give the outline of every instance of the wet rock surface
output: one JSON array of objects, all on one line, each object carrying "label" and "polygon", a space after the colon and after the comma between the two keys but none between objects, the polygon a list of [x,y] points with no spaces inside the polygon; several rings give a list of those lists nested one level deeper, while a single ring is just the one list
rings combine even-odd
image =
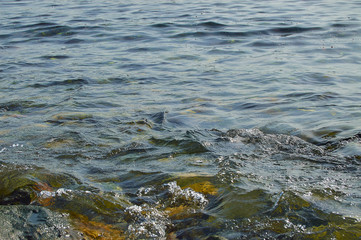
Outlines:
[{"label": "wet rock surface", "polygon": [[0,206],[0,224],[1,228],[0,235],[0,239],[66,239],[79,239],[82,237],[71,228],[66,215],[53,212],[43,207],[35,206],[15,205],[10,206]]},{"label": "wet rock surface", "polygon": [[[1,151],[4,161],[0,161],[0,205],[10,205],[0,224],[6,228],[1,239],[168,239],[317,239],[331,237],[335,239],[359,239],[361,235],[360,228],[360,200],[359,139],[358,135],[333,141],[332,143],[312,143],[297,136],[265,132],[258,129],[233,129],[226,131],[214,129],[181,132],[175,135],[171,133],[163,137],[141,133],[140,137],[111,148],[103,148],[97,158],[66,166],[62,170],[28,164],[12,163],[7,160],[29,152],[28,148],[15,143]],[[83,142],[79,136],[70,134],[63,138],[52,138],[38,150],[48,157],[69,150],[72,146]],[[81,234],[72,234],[73,228]],[[78,166],[78,173],[71,170]],[[73,148],[80,153],[81,148]],[[129,127],[139,128],[135,124]]]}]

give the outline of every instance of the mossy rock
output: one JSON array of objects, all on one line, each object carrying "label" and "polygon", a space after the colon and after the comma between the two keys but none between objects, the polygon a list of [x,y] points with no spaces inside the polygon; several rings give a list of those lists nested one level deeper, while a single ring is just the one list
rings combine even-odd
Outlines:
[{"label": "mossy rock", "polygon": [[68,212],[75,213],[80,213],[87,214],[87,216],[91,218],[96,217],[108,217],[112,218],[117,214],[121,216],[120,212],[126,207],[130,205],[126,198],[121,197],[117,196],[113,196],[110,194],[93,193],[89,191],[73,191],[71,194],[63,196],[56,201],[54,206],[55,208],[59,207],[63,209]]},{"label": "mossy rock", "polygon": [[216,195],[218,193],[218,189],[209,181],[201,181],[203,182],[198,182],[184,187],[188,187],[192,189],[197,192],[199,192],[203,194]]},{"label": "mossy rock", "polygon": [[0,199],[3,199],[15,191],[15,190],[29,188],[32,186],[36,184],[36,182],[26,177],[27,172],[19,171],[15,169],[11,169],[7,171],[3,169],[0,173],[0,183],[1,181],[0,188]]},{"label": "mossy rock", "polygon": [[67,174],[53,173],[41,168],[35,167],[24,167],[8,164],[2,164],[0,174],[0,204],[5,205],[21,205],[35,204],[48,207],[53,210],[70,213],[83,214],[90,218],[98,217],[100,220],[107,219],[116,218],[116,214],[121,219],[121,213],[124,208],[130,205],[127,199],[120,192],[122,188],[116,188],[117,192],[110,191],[108,192],[103,192],[94,187],[82,184],[79,180],[72,176]]},{"label": "mossy rock", "polygon": [[174,220],[178,220],[198,217],[195,215],[197,215],[201,214],[198,212],[193,208],[189,206],[182,205],[178,205],[180,206],[168,207],[164,210],[170,218]]},{"label": "mossy rock", "polygon": [[310,208],[311,204],[302,198],[296,195],[295,193],[291,192],[285,192],[281,197],[278,203],[277,202],[277,207],[273,210],[272,215],[273,216],[280,216],[278,215],[284,216],[288,213],[298,211],[306,208]]},{"label": "mossy rock", "polygon": [[182,189],[189,188],[190,188],[197,192],[207,195],[217,195],[218,191],[218,188],[212,183],[213,177],[211,176],[205,176],[193,174],[189,174],[185,175],[179,176],[174,179],[177,183]]},{"label": "mossy rock", "polygon": [[303,233],[303,234],[300,233],[296,234],[296,238],[299,239],[313,240],[324,239],[333,239],[338,240],[351,239],[349,240],[357,239],[361,239],[361,223],[353,221],[352,223],[347,222],[343,224],[337,224],[331,223],[327,225],[322,225],[315,227],[314,227],[307,229],[307,233]]},{"label": "mossy rock", "polygon": [[112,225],[101,222],[91,220],[86,216],[79,214],[71,214],[72,223],[75,229],[76,229],[83,234],[83,238],[81,239],[87,240],[91,240],[95,239],[100,240],[117,239],[121,240],[126,239],[126,236],[125,236],[123,231],[114,227],[114,225]]},{"label": "mossy rock", "polygon": [[273,206],[272,195],[261,189],[257,189],[248,192],[240,190],[240,191],[233,190],[233,191],[225,193],[221,196],[219,200],[221,200],[219,205],[213,209],[212,208],[212,213],[226,217],[228,219],[236,219],[249,218],[262,215]]},{"label": "mossy rock", "polygon": [[23,204],[27,204],[38,199],[38,194],[43,191],[53,191],[54,188],[64,188],[76,186],[80,184],[79,180],[67,174],[59,174],[51,173],[41,168],[26,166],[8,165],[2,164],[0,174],[0,203],[8,205]]}]

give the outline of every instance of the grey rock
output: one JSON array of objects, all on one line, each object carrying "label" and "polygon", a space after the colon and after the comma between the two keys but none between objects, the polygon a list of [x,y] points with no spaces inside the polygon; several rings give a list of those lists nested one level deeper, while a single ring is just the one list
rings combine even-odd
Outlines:
[{"label": "grey rock", "polygon": [[62,214],[53,212],[43,207],[24,205],[13,205],[9,206],[0,206],[0,240],[6,240],[10,239],[14,240],[19,239],[29,239],[33,240],[38,239],[81,239],[81,235],[72,229],[66,216]]}]

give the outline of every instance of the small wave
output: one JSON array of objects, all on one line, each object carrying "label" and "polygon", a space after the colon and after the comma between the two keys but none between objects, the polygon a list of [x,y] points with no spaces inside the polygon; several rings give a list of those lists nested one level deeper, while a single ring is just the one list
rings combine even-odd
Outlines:
[{"label": "small wave", "polygon": [[136,48],[131,48],[126,51],[130,52],[152,52],[165,51],[165,49],[154,47],[134,47]]},{"label": "small wave", "polygon": [[262,40],[259,40],[252,42],[250,45],[254,47],[275,47],[280,45],[280,44],[275,42]]},{"label": "small wave", "polygon": [[271,33],[282,34],[290,34],[288,35],[294,34],[306,32],[313,31],[317,31],[324,30],[320,27],[279,27],[277,28],[273,28],[269,30]]},{"label": "small wave", "polygon": [[28,32],[35,33],[34,37],[50,37],[59,35],[66,36],[74,35],[75,33],[72,29],[72,28],[68,26],[57,25],[55,26],[48,27],[42,28],[38,28],[30,30],[28,30]]},{"label": "small wave", "polygon": [[0,50],[14,49],[18,48],[17,47],[9,45],[3,45],[5,46],[0,46]]},{"label": "small wave", "polygon": [[43,104],[36,103],[33,101],[16,100],[12,101],[3,103],[0,103],[0,112],[4,112],[13,111],[22,112],[30,108],[37,108],[46,106]]},{"label": "small wave", "polygon": [[265,134],[261,131],[257,129],[236,129],[234,130],[229,130],[223,135],[227,141],[234,142],[240,142],[246,144],[251,144],[254,150],[258,149],[265,153],[270,154],[277,154],[281,152],[288,153],[308,154],[312,154],[320,156],[324,156],[324,151],[322,148],[309,143],[297,137],[280,134]]},{"label": "small wave", "polygon": [[0,39],[4,39],[9,38],[13,35],[9,34],[0,34]]},{"label": "small wave", "polygon": [[111,150],[111,151],[104,156],[107,158],[113,158],[118,157],[125,156],[129,154],[136,153],[144,153],[148,151],[154,150],[154,148],[150,148],[150,147],[140,143],[132,142],[134,143],[129,144],[129,145]]},{"label": "small wave", "polygon": [[322,28],[316,27],[305,28],[299,27],[287,27],[285,28],[281,28],[263,29],[247,31],[204,31],[186,32],[173,35],[171,38],[176,38],[195,37],[218,36],[231,37],[235,38],[240,37],[245,37],[256,36],[267,35],[276,34],[289,35],[306,32],[313,31],[318,31],[322,30]]},{"label": "small wave", "polygon": [[326,143],[325,144],[326,149],[330,150],[331,151],[336,151],[343,148],[347,147],[348,144],[353,143],[361,143],[361,132],[349,137],[348,137],[333,141],[330,141]]},{"label": "small wave", "polygon": [[188,32],[177,34],[170,37],[173,38],[178,38],[195,37],[200,37],[209,36],[213,34],[209,32],[204,32],[198,31],[196,32]]},{"label": "small wave", "polygon": [[208,21],[206,22],[198,23],[197,26],[202,26],[210,28],[220,28],[228,26],[226,25],[212,21]]},{"label": "small wave", "polygon": [[338,94],[334,92],[316,93],[310,92],[306,92],[298,93],[300,92],[296,92],[294,93],[290,93],[283,96],[286,99],[300,99],[303,101],[331,101],[332,99],[336,99],[341,96]]},{"label": "small wave", "polygon": [[[153,38],[147,34],[143,33],[138,33],[140,34],[130,35],[120,37],[120,40],[127,41],[135,41],[133,42],[140,41],[151,41],[155,39]],[[119,40],[119,37],[114,37],[110,39],[116,40]]]},{"label": "small wave", "polygon": [[56,26],[58,24],[51,22],[39,22],[37,23],[31,24],[19,26],[18,28],[39,28],[52,26]]},{"label": "small wave", "polygon": [[335,23],[330,25],[332,26],[330,27],[337,28],[347,28],[354,27],[358,27],[358,26],[357,24],[347,23]]},{"label": "small wave", "polygon": [[151,120],[155,123],[161,125],[165,124],[167,120],[167,112],[163,111],[164,112],[160,112],[153,114],[150,115]]},{"label": "small wave", "polygon": [[177,38],[196,37],[202,37],[213,36],[232,37],[232,38],[247,37],[257,35],[269,35],[269,31],[265,30],[259,30],[255,31],[253,30],[251,31],[203,31],[187,32],[176,34],[171,36],[171,38]]},{"label": "small wave", "polygon": [[47,56],[43,56],[40,58],[53,60],[60,59],[65,59],[70,58],[70,56],[64,55],[45,55]]},{"label": "small wave", "polygon": [[75,38],[73,38],[64,42],[66,44],[76,44],[84,42],[86,40]]},{"label": "small wave", "polygon": [[166,28],[174,26],[174,24],[170,23],[159,23],[155,24],[152,24],[151,27],[160,28]]},{"label": "small wave", "polygon": [[56,81],[43,84],[38,83],[31,85],[32,87],[37,88],[49,87],[56,86],[65,86],[80,85],[84,85],[89,83],[89,81],[85,79],[79,78],[77,79],[69,79],[61,81]]},{"label": "small wave", "polygon": [[188,154],[203,153],[208,152],[207,148],[200,142],[196,140],[186,137],[183,139],[176,139],[171,137],[169,138],[158,138],[152,137],[150,140],[151,143],[157,146],[168,147],[170,147],[178,149],[178,151],[176,151],[176,154]]}]

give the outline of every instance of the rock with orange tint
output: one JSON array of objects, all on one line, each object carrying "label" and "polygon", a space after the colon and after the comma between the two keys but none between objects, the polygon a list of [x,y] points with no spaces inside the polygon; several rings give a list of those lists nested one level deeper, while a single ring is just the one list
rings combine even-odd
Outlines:
[{"label": "rock with orange tint", "polygon": [[44,182],[37,182],[33,188],[34,190],[38,192],[38,196],[36,200],[40,205],[45,206],[49,206],[53,205],[54,199],[53,189],[46,183]]},{"label": "rock with orange tint", "polygon": [[180,205],[181,206],[173,207],[169,207],[165,209],[165,212],[169,215],[170,219],[175,220],[177,220],[184,219],[193,217],[199,212],[193,208],[188,206]]},{"label": "rock with orange tint", "polygon": [[197,192],[199,192],[203,194],[216,195],[218,191],[218,189],[208,181],[204,181],[202,182],[198,182],[185,187],[188,187],[192,189]]},{"label": "rock with orange tint", "polygon": [[165,209],[165,212],[171,217],[177,215],[181,214],[179,213],[184,213],[185,211],[189,209],[189,207],[182,205],[175,207],[169,207]]},{"label": "rock with orange tint", "polygon": [[183,189],[188,188],[190,188],[195,191],[201,193],[205,195],[217,195],[218,191],[217,187],[211,183],[212,177],[213,176],[207,176],[191,174],[186,174],[175,178],[175,180],[179,186]]},{"label": "rock with orange tint", "polygon": [[117,229],[112,225],[106,224],[101,222],[93,221],[89,220],[86,216],[78,214],[73,214],[72,219],[73,224],[75,228],[83,234],[83,238],[81,239],[91,240],[95,239],[100,240],[121,240],[126,239],[122,231]]}]

